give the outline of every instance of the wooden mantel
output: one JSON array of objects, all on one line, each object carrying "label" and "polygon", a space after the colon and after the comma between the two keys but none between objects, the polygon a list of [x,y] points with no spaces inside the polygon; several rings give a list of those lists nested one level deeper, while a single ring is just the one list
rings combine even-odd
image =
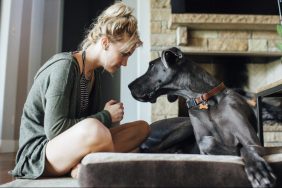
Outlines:
[{"label": "wooden mantel", "polygon": [[185,26],[192,29],[217,29],[246,30],[250,30],[271,31],[276,30],[276,25],[279,24],[279,16],[261,15],[246,15],[224,14],[172,14],[169,21],[169,29],[175,29],[180,26]]}]

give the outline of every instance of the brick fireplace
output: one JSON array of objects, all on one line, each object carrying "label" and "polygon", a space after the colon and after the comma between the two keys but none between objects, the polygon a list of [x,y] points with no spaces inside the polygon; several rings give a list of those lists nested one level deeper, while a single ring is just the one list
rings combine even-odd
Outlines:
[{"label": "brick fireplace", "polygon": [[[188,56],[194,56],[201,66],[215,76],[219,68],[224,66],[228,68],[232,60],[232,65],[236,64],[236,59],[238,59],[238,66],[243,65],[248,78],[242,88],[255,93],[257,89],[267,84],[275,81],[281,79],[282,67],[280,58],[282,54],[276,47],[276,43],[282,43],[281,37],[276,32],[276,26],[279,22],[279,17],[275,15],[258,15],[206,14],[186,14],[172,14],[170,0],[151,0],[151,59],[157,58],[162,50],[169,47],[176,46],[182,50]],[[152,122],[162,119],[178,116],[179,106],[177,101],[173,103],[169,103],[165,97],[160,97],[155,104],[152,105]],[[265,145],[282,145],[282,126],[271,126],[265,128]],[[224,61],[214,61],[219,59],[227,59]],[[244,60],[239,62],[240,58]]]}]

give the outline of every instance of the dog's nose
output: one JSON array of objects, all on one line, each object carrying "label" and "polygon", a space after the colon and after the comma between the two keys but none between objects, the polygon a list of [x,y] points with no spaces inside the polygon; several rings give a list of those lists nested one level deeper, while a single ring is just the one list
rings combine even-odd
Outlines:
[{"label": "dog's nose", "polygon": [[139,83],[138,85],[136,81],[137,80],[133,81],[130,83],[128,85],[129,90],[134,93],[135,92],[137,92],[135,91],[139,89],[138,86],[139,88]]},{"label": "dog's nose", "polygon": [[129,89],[131,90],[133,86],[133,82],[131,82],[128,86]]}]

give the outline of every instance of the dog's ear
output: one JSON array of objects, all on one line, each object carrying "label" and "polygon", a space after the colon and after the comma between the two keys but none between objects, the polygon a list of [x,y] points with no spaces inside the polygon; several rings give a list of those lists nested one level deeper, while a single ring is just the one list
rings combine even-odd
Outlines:
[{"label": "dog's ear", "polygon": [[171,66],[176,65],[182,62],[183,54],[180,49],[179,49],[175,47],[171,48],[170,48],[166,50],[163,50],[161,55],[161,59],[165,67],[167,68]]},{"label": "dog's ear", "polygon": [[175,102],[178,98],[178,96],[176,95],[167,95],[167,98],[169,102]]}]

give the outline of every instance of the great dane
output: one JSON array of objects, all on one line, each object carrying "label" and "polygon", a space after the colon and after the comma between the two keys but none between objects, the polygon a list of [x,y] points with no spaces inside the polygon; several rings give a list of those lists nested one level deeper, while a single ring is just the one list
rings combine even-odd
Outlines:
[{"label": "great dane", "polygon": [[196,141],[201,154],[222,155],[237,155],[241,156],[245,164],[245,169],[247,176],[253,187],[274,187],[276,179],[270,166],[262,157],[264,150],[256,134],[255,128],[256,126],[256,120],[254,112],[249,106],[241,95],[229,88],[225,87],[223,83],[219,81],[187,57],[177,48],[174,47],[169,49],[162,51],[161,57],[154,60],[149,63],[149,67],[146,73],[129,84],[129,88],[133,97],[137,100],[144,102],[155,102],[160,95],[168,95],[170,100],[177,99],[172,96],[181,96],[185,98]]}]

